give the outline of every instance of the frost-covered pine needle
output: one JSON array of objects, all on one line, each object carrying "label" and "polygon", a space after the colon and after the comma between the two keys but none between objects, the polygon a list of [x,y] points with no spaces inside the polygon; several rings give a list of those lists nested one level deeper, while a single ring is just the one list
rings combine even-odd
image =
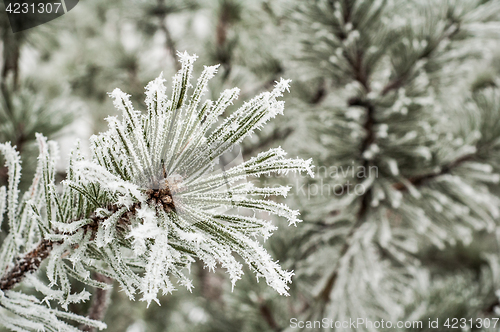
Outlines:
[{"label": "frost-covered pine needle", "polygon": [[[285,159],[286,153],[280,148],[271,149],[233,167],[222,169],[218,159],[278,114],[283,114],[284,102],[279,99],[289,87],[289,80],[280,79],[271,92],[265,92],[250,100],[221,121],[221,116],[238,96],[239,89],[225,90],[217,101],[204,100],[209,80],[216,74],[218,66],[205,67],[195,86],[190,85],[196,56],[179,53],[182,69],[173,77],[171,96],[168,97],[162,74],[146,87],[147,113],[142,113],[134,109],[128,95],[117,89],[110,94],[122,117],[108,117],[109,130],[91,138],[92,157],[86,161],[77,147],[71,154],[66,178],[60,191],[55,186],[55,164],[57,157],[57,146],[39,134],[37,138],[40,151],[37,170],[31,189],[19,200],[20,163],[18,153],[8,143],[0,146],[8,162],[10,180],[8,188],[0,188],[0,213],[5,210],[10,231],[0,251],[1,270],[6,272],[0,281],[2,292],[0,303],[6,310],[0,311],[0,322],[12,329],[73,331],[66,323],[54,323],[59,317],[102,328],[103,324],[60,311],[47,309],[34,313],[43,304],[27,298],[20,302],[20,294],[9,290],[27,276],[28,284],[44,295],[44,302],[48,304],[55,300],[65,309],[68,304],[88,300],[89,292],[72,293],[70,277],[95,287],[110,288],[107,284],[91,279],[91,270],[117,280],[124,292],[131,298],[139,291],[142,301],[157,301],[158,291],[167,294],[176,289],[177,284],[191,289],[193,285],[189,277],[189,265],[197,258],[211,271],[220,265],[227,270],[233,286],[243,273],[242,259],[255,274],[282,295],[287,295],[293,272],[283,270],[259,243],[259,239],[267,239],[276,228],[270,221],[259,218],[263,212],[285,218],[293,225],[300,221],[298,212],[283,204],[266,199],[273,195],[286,196],[291,187],[260,188],[245,180],[271,173],[306,172],[312,176],[311,160]],[[48,285],[29,273],[37,270],[46,256]],[[9,318],[11,314],[20,316],[18,324]]]}]

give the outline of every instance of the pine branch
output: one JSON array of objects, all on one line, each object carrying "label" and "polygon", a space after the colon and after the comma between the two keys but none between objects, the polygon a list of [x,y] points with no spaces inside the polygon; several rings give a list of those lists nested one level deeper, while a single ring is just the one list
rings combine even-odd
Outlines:
[{"label": "pine branch", "polygon": [[[110,290],[106,289],[96,288],[92,301],[91,305],[88,312],[88,317],[93,320],[102,321],[106,313],[108,307],[110,303]],[[94,280],[108,284],[112,284],[113,279],[103,275],[99,273],[94,273]],[[82,326],[81,329],[82,331],[95,332],[98,330],[94,327],[90,326]]]},{"label": "pine branch", "polygon": [[311,104],[316,105],[321,103],[325,98],[327,94],[326,81],[323,79],[321,79],[321,81],[317,89],[315,94],[314,94],[309,102]]},{"label": "pine branch", "polygon": [[[4,274],[0,280],[0,290],[4,291],[12,289],[17,284],[23,281],[24,278],[30,273],[37,271],[43,262],[50,254],[55,244],[62,244],[64,241],[55,242],[47,239],[43,239],[36,248],[26,254],[17,261],[14,267]],[[94,239],[98,229],[99,223],[103,222],[106,218],[99,217],[94,214],[89,218],[93,220],[93,222],[82,227],[85,232],[89,231],[94,234],[90,237]],[[134,204],[126,214],[120,218],[117,224],[117,228],[122,227],[129,223],[129,217],[130,219],[140,205],[141,204]],[[114,206],[108,206],[108,210],[115,212],[118,211],[118,207]]]},{"label": "pine branch", "polygon": [[[335,285],[338,275],[338,270],[342,259],[348,251],[352,244],[352,240],[358,229],[364,222],[369,206],[370,194],[371,190],[367,189],[361,198],[361,203],[356,217],[356,221],[351,227],[339,255],[334,268],[324,287],[316,297],[324,303],[329,301],[331,292]],[[375,121],[375,108],[370,102],[359,99],[352,99],[348,102],[350,106],[360,106],[366,108],[366,120],[363,127],[366,133],[365,137],[361,143],[360,147],[359,156],[362,158],[364,152],[372,143],[375,139],[375,133],[374,129]],[[356,69],[355,74],[356,80],[364,86],[368,92],[370,89],[367,78],[364,74],[360,73],[362,67],[358,65],[352,69]],[[363,167],[368,168],[370,165],[370,161],[365,159],[363,163]],[[358,58],[359,63],[362,63],[362,58]]]},{"label": "pine branch", "polygon": [[[28,141],[27,137],[24,135],[22,125],[21,123],[17,131],[19,133],[16,138],[15,143],[16,148],[19,153],[21,154],[25,145]],[[8,168],[5,166],[1,166],[0,169],[0,185],[8,182]]]},{"label": "pine branch", "polygon": [[24,33],[13,34],[8,27],[3,32],[2,40],[3,42],[3,61],[1,75],[2,78],[1,83],[2,91],[5,91],[7,79],[10,73],[14,74],[13,75],[13,88],[16,88],[18,86],[19,74],[19,63],[21,55],[20,52],[22,44],[24,41]]},{"label": "pine branch", "polygon": [[263,299],[260,299],[259,310],[260,313],[263,318],[270,328],[274,331],[278,332],[282,330],[276,321],[274,317],[273,313],[271,309]]},{"label": "pine branch", "polygon": [[[159,20],[159,25],[161,30],[165,33],[166,42],[166,47],[171,56],[174,61],[174,63],[176,70],[180,70],[181,67],[179,62],[176,59],[177,49],[176,44],[168,28],[167,21],[167,11],[160,9],[158,14]],[[158,0],[158,6],[162,8],[165,7],[164,0]]]},{"label": "pine branch", "polygon": [[[87,270],[101,269],[103,265],[131,299],[139,290],[145,302],[158,301],[157,295],[161,290],[165,295],[175,290],[169,276],[175,276],[180,284],[191,290],[193,283],[184,273],[197,257],[211,270],[219,264],[227,270],[234,285],[243,273],[243,266],[232,253],[239,255],[259,277],[265,278],[267,284],[281,295],[287,294],[293,273],[282,269],[255,238],[260,235],[267,239],[276,228],[263,219],[221,211],[239,207],[253,211],[263,211],[286,218],[291,225],[299,222],[298,212],[283,204],[265,199],[269,195],[285,196],[291,187],[261,188],[240,180],[271,173],[306,172],[312,176],[311,160],[285,159],[286,152],[279,148],[263,152],[221,174],[211,172],[216,160],[277,115],[283,113],[284,103],[280,98],[289,87],[289,80],[280,80],[271,92],[264,92],[230,114],[223,123],[216,125],[218,118],[238,95],[239,89],[225,90],[216,102],[210,100],[200,105],[209,81],[216,73],[217,66],[205,67],[189,101],[187,95],[196,56],[180,53],[182,68],[173,80],[172,99],[167,100],[164,80],[161,75],[146,87],[147,116],[134,110],[128,95],[117,89],[112,93],[116,107],[122,111],[122,119],[109,118],[109,130],[92,138],[93,160],[86,160],[77,148],[71,153],[68,177],[60,191],[56,190],[55,175],[56,145],[42,136],[37,136],[40,152],[37,173],[29,193],[19,202],[17,184],[22,173],[18,153],[9,143],[1,146],[9,166],[9,188],[1,191],[2,214],[6,205],[9,225],[15,236],[4,243],[10,251],[7,263],[13,261],[14,266],[0,280],[1,291],[11,289],[29,273],[37,270],[44,259],[48,257],[47,277],[51,283],[49,287],[34,277],[39,291],[58,301],[62,305],[88,300],[89,292],[72,294],[69,279],[75,278],[89,285],[106,288],[103,282],[89,280]],[[98,321],[105,313],[107,293],[97,289],[88,318],[57,312],[49,319],[67,318],[91,326],[105,326]],[[27,243],[33,243],[37,236],[56,240],[45,240],[18,261],[13,258],[19,254],[14,239],[23,236],[32,229]],[[36,233],[39,228],[48,230],[50,235]],[[74,264],[66,264],[62,259],[67,257]],[[134,255],[132,262],[126,258],[132,251]],[[48,326],[41,317],[40,326]]]},{"label": "pine branch", "polygon": [[[321,291],[317,294],[316,299],[320,300],[322,308],[330,299],[331,292],[334,287],[337,280],[340,263],[352,245],[352,241],[358,229],[364,223],[369,207],[369,203],[371,190],[369,188],[362,196],[360,206],[356,215],[356,221],[351,227],[346,237],[333,271],[327,280],[325,285]],[[366,112],[366,119],[363,127],[366,134],[360,145],[359,156],[363,160],[363,154],[375,140],[375,132],[374,127],[375,123],[375,106],[370,101],[359,98],[351,98],[348,102],[348,106],[357,106],[365,108]],[[366,67],[363,66],[363,51],[358,49],[356,53],[356,59],[346,57],[353,71],[353,76],[354,80],[361,84],[367,93],[371,91],[369,80],[369,74]],[[348,0],[343,1],[344,11],[344,22],[346,23],[350,21],[351,12],[352,8]],[[365,158],[363,162],[363,167],[368,168],[371,162]],[[331,212],[337,213],[336,210]]]},{"label": "pine branch", "polygon": [[[363,224],[369,205],[370,190],[367,190],[361,198],[361,204],[356,217],[356,222],[351,227],[344,244],[340,252],[340,255],[333,272],[328,279],[324,288],[318,296],[321,299],[326,303],[329,299],[331,291],[333,288],[337,279],[340,262],[342,258],[347,252],[351,246],[351,242],[358,228]],[[367,118],[364,127],[366,134],[367,132],[365,139],[361,142],[360,155],[361,157],[365,151],[375,139],[375,134],[373,127],[375,122],[374,117],[375,108],[371,103],[356,99],[349,102],[350,106],[362,106],[366,108]],[[368,168],[370,163],[367,159],[363,164],[364,168]]]},{"label": "pine branch", "polygon": [[406,84],[408,79],[410,75],[410,71],[417,62],[424,59],[430,58],[435,51],[438,47],[444,40],[451,39],[460,32],[460,25],[454,22],[449,22],[447,27],[434,46],[435,47],[429,47],[418,57],[414,60],[412,64],[407,71],[401,73],[391,81],[385,85],[381,92],[381,96],[386,96],[390,91],[397,90]]},{"label": "pine branch", "polygon": [[317,296],[317,299],[322,300],[324,304],[329,301],[331,292],[334,286],[338,276],[338,270],[340,266],[340,262],[344,256],[348,251],[352,244],[352,240],[356,232],[359,228],[364,222],[364,219],[368,210],[369,202],[369,195],[365,194],[362,198],[361,205],[359,209],[356,217],[357,221],[351,227],[347,236],[344,244],[341,250],[332,273],[328,279],[324,287]]},{"label": "pine branch", "polygon": [[215,42],[217,59],[221,64],[225,70],[223,74],[223,81],[226,81],[232,70],[232,46],[228,39],[228,33],[231,26],[237,17],[239,8],[238,5],[230,1],[221,1],[220,10],[216,27],[216,38]]},{"label": "pine branch", "polygon": [[[28,139],[24,133],[25,132],[24,123],[17,123],[13,122],[12,125],[16,127],[15,133],[15,137],[11,138],[18,152],[21,154],[23,150],[24,146],[28,141]],[[5,77],[2,82],[2,88],[0,92],[2,95],[3,100],[5,104],[5,110],[13,119],[15,110],[14,111],[12,96],[15,90],[16,84],[14,84],[13,88],[9,89],[5,86]],[[0,185],[8,182],[8,170],[6,166],[0,166]]]},{"label": "pine branch", "polygon": [[[324,303],[329,302],[331,292],[335,285],[338,275],[338,270],[340,266],[340,262],[347,252],[352,244],[352,240],[357,230],[363,223],[369,208],[370,190],[367,190],[361,198],[361,203],[356,217],[356,221],[351,227],[334,268],[324,287],[316,297]],[[349,106],[358,106],[366,108],[366,120],[363,126],[366,135],[361,144],[360,149],[360,155],[362,158],[363,152],[375,141],[375,133],[374,129],[375,121],[374,115],[375,111],[374,105],[369,101],[358,98],[353,98],[348,101]],[[354,79],[362,85],[368,93],[370,90],[368,74],[362,65],[363,61],[363,52],[358,50],[356,59],[347,58],[352,68]],[[413,178],[409,181],[415,185],[419,185],[435,177],[448,173],[454,168],[467,161],[473,158],[469,155],[458,159],[443,168],[438,172],[424,175]],[[445,32],[439,39],[435,46],[427,49],[416,59],[415,63],[419,60],[430,57],[434,51],[443,40],[453,38],[459,31],[459,25],[451,22],[445,30]],[[381,96],[387,95],[390,91],[398,89],[406,84],[409,72],[405,72],[391,81],[382,89]],[[403,184],[397,184],[393,186],[398,190],[402,190],[406,188]],[[347,11],[344,11],[344,21],[346,22],[350,19]],[[370,161],[364,159],[363,166],[366,168],[370,166]],[[344,6],[348,8],[348,2],[344,2]]]},{"label": "pine branch", "polygon": [[40,266],[44,259],[48,257],[55,243],[50,240],[44,239],[39,243],[37,247],[20,258],[12,268],[4,274],[0,280],[0,291],[6,291],[12,289],[15,285],[21,282],[28,274],[37,270]]},{"label": "pine branch", "polygon": [[227,6],[223,6],[223,7],[220,13],[216,28],[216,43],[218,47],[222,47],[226,44],[227,40],[227,36],[230,23],[230,14],[227,9]]},{"label": "pine branch", "polygon": [[[459,158],[452,162],[444,166],[438,171],[409,178],[408,181],[413,185],[417,187],[422,185],[429,181],[430,181],[440,176],[451,173],[452,170],[460,166],[464,163],[473,160],[476,156],[476,154],[469,154]],[[406,185],[400,182],[394,184],[393,188],[400,191],[406,191],[407,189]]]}]

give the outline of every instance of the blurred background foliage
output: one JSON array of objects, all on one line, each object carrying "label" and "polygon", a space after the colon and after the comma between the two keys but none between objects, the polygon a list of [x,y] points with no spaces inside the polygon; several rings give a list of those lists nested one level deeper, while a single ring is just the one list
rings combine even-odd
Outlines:
[{"label": "blurred background foliage", "polygon": [[[144,109],[144,86],[162,72],[169,79],[178,68],[176,50],[197,54],[202,65],[222,64],[210,86],[211,99],[224,89],[239,86],[243,92],[235,106],[263,91],[269,90],[280,77],[293,79],[291,93],[285,96],[286,113],[242,144],[245,159],[272,146],[282,145],[290,154],[314,158],[319,177],[306,182],[304,178],[267,177],[261,181],[289,183],[295,188],[288,199],[294,208],[300,208],[304,222],[296,228],[289,228],[280,220],[275,221],[280,228],[266,246],[285,268],[296,270],[290,298],[280,297],[247,273],[232,292],[224,271],[210,272],[195,264],[196,286],[192,294],[182,289],[161,300],[161,306],[132,302],[115,286],[105,321],[110,332],[168,331],[286,331],[290,318],[309,319],[357,317],[413,319],[497,317],[500,280],[498,215],[491,211],[499,208],[500,78],[500,2],[496,0],[414,0],[408,1],[330,0],[85,0],[64,16],[39,27],[12,34],[2,3],[0,10],[1,60],[0,142],[11,141],[21,151],[25,183],[30,181],[37,152],[32,147],[36,131],[61,142],[60,179],[64,178],[65,157],[77,138],[84,144],[89,136],[106,128],[105,117],[115,112],[107,93],[118,87],[131,95],[138,109]],[[345,185],[347,179],[325,175],[332,167],[378,166],[378,177],[365,185],[366,193],[351,196],[331,194],[330,189]],[[469,185],[455,188],[440,179],[449,175]],[[6,168],[0,168],[0,186],[6,183]],[[70,308],[77,313],[85,313],[89,304]],[[328,195],[318,189],[329,188]],[[480,196],[481,203],[470,198]]]}]

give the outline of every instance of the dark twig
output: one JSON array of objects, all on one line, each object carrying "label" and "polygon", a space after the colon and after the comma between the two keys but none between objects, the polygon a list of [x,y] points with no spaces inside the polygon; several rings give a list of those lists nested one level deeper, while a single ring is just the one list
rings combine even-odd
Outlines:
[{"label": "dark twig", "polygon": [[22,45],[24,39],[24,35],[22,33],[14,34],[7,28],[4,32],[2,37],[3,45],[3,61],[1,73],[1,82],[2,90],[6,89],[5,84],[8,76],[11,72],[13,75],[13,86],[14,90],[18,85],[19,73],[19,65],[21,45]]},{"label": "dark twig", "polygon": [[488,315],[495,314],[495,310],[500,306],[500,301],[497,297],[491,304],[487,306],[487,307],[484,311],[484,313]]},{"label": "dark twig", "polygon": [[259,305],[259,311],[261,315],[272,330],[278,332],[282,330],[276,321],[274,317],[273,313],[271,309],[263,299],[261,299]]},{"label": "dark twig", "polygon": [[159,24],[160,29],[165,33],[166,41],[166,47],[173,59],[176,70],[181,70],[181,65],[179,61],[177,61],[177,57],[176,53],[177,51],[176,44],[168,28],[167,21],[167,11],[163,8],[165,7],[164,0],[158,0],[158,4],[159,8],[158,12]]},{"label": "dark twig", "polygon": [[443,40],[448,39],[452,39],[455,35],[459,33],[460,29],[460,25],[453,22],[450,23],[441,37],[437,41],[433,47],[429,47],[416,58],[412,66],[410,66],[408,70],[402,73],[396,77],[391,81],[382,89],[381,96],[385,96],[390,92],[398,89],[404,85],[407,81],[410,76],[410,71],[417,62],[423,59],[429,58],[435,51]]},{"label": "dark twig", "polygon": [[[4,291],[12,289],[17,284],[21,282],[28,274],[36,271],[44,260],[50,255],[54,245],[63,243],[62,241],[56,242],[47,239],[43,239],[36,248],[20,257],[11,269],[4,273],[0,280],[0,290]],[[92,214],[90,218],[93,222],[82,227],[85,232],[93,232],[91,239],[93,239],[98,229],[98,224],[105,219]],[[136,203],[130,207],[130,211],[126,212],[119,220],[117,227],[127,227],[123,225],[129,224],[129,219],[135,212],[140,203]],[[118,211],[118,207],[114,206],[108,206],[108,209],[114,212]]]},{"label": "dark twig", "polygon": [[317,296],[317,298],[323,300],[321,301],[326,302],[330,299],[330,294],[334,286],[337,279],[341,259],[348,251],[352,244],[352,240],[355,234],[358,229],[364,222],[365,217],[367,213],[369,204],[369,195],[365,194],[362,199],[361,205],[358,211],[356,218],[357,219],[356,223],[352,225],[346,237],[346,241],[342,247],[339,258],[336,262],[333,272],[328,279],[325,286]]},{"label": "dark twig", "polygon": [[[99,321],[102,321],[109,305],[110,295],[110,290],[106,289],[96,288],[93,296],[91,305],[88,312],[88,318]],[[99,273],[94,273],[94,280],[108,284],[112,284],[113,280],[112,278],[103,275]],[[82,331],[95,332],[98,330],[94,327],[88,326],[83,326],[80,328]]]},{"label": "dark twig", "polygon": [[[317,299],[323,304],[329,301],[331,292],[334,287],[337,280],[340,263],[342,259],[350,249],[354,236],[359,228],[364,222],[369,208],[370,190],[366,190],[361,199],[361,203],[357,214],[355,223],[351,227],[340,252],[340,255],[335,264],[333,271],[328,278],[324,287],[317,295]],[[366,150],[375,140],[375,133],[374,129],[375,121],[375,106],[370,101],[359,98],[353,98],[348,101],[349,106],[359,106],[366,109],[366,119],[363,127],[366,134],[360,145],[359,154],[360,158],[363,158],[363,154]],[[367,69],[363,64],[363,58],[364,54],[362,50],[358,50],[355,59],[347,59],[352,67],[354,79],[363,86],[366,92],[370,92],[369,75]],[[350,12],[351,8],[348,1],[344,1],[344,18],[347,23],[350,19]],[[366,168],[370,166],[370,160],[364,160],[363,165]]]},{"label": "dark twig", "polygon": [[50,240],[45,239],[40,242],[36,248],[26,254],[16,262],[15,266],[13,267],[4,274],[0,280],[0,291],[6,291],[12,289],[15,285],[22,281],[28,274],[37,270],[40,266],[43,260],[48,257],[53,247],[54,243]]},{"label": "dark twig", "polygon": [[[356,232],[364,222],[369,209],[370,191],[368,190],[362,195],[361,202],[356,218],[356,222],[351,227],[340,252],[340,255],[331,274],[322,290],[317,295],[317,299],[321,300],[324,304],[329,301],[331,292],[335,285],[338,275],[338,271],[340,266],[340,262],[348,251],[352,244],[352,241]],[[365,122],[364,128],[366,132],[366,138],[361,142],[360,153],[361,156],[374,140],[375,139],[375,135],[373,127],[375,122],[374,117],[375,108],[371,103],[352,100],[350,103],[365,107],[367,111],[367,118]],[[369,167],[370,163],[367,159],[363,162],[364,167]]]},{"label": "dark twig", "polygon": [[[444,166],[438,171],[426,174],[416,176],[409,179],[408,180],[412,185],[417,187],[422,185],[427,182],[436,178],[443,175],[448,174],[454,169],[466,162],[472,160],[477,156],[474,154],[470,154],[461,157],[450,163]],[[407,189],[406,185],[402,183],[395,183],[393,186],[394,189],[401,191],[406,191]]]},{"label": "dark twig", "polygon": [[228,79],[232,70],[232,60],[233,56],[232,51],[233,46],[232,42],[227,38],[231,27],[237,18],[235,11],[239,11],[237,7],[234,7],[234,3],[227,1],[222,1],[220,5],[219,13],[217,18],[215,46],[216,46],[216,59],[221,64],[224,69],[224,72],[222,78],[224,83]]},{"label": "dark twig", "polygon": [[7,183],[8,181],[8,168],[4,166],[0,167],[0,184],[2,185]]},{"label": "dark twig", "polygon": [[223,280],[219,273],[210,273],[207,268],[204,268],[202,261],[195,261],[198,267],[198,271],[197,275],[200,281],[201,287],[200,287],[203,297],[212,303],[220,305],[224,304],[223,303],[222,295],[223,287]]},{"label": "dark twig", "polygon": [[326,83],[327,82],[323,79],[322,79],[315,93],[312,97],[310,101],[311,104],[316,105],[321,103],[325,98],[327,94]]}]

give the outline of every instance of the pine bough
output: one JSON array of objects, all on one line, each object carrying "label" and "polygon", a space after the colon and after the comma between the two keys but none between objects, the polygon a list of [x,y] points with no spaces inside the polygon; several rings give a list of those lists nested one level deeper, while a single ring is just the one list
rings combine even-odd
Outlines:
[{"label": "pine bough", "polygon": [[[268,238],[275,228],[270,222],[256,217],[255,212],[261,211],[287,218],[291,225],[298,222],[298,213],[285,205],[264,199],[270,195],[286,195],[290,187],[260,188],[244,180],[269,173],[306,172],[312,176],[311,160],[285,159],[285,152],[280,148],[269,150],[225,171],[217,170],[218,159],[276,115],[283,112],[284,102],[277,100],[289,86],[289,81],[282,79],[271,92],[262,93],[233,112],[222,121],[218,119],[238,96],[238,88],[224,91],[218,100],[201,102],[209,81],[216,73],[217,66],[205,67],[189,98],[190,82],[196,56],[179,53],[182,69],[174,76],[171,98],[167,97],[164,81],[161,75],[146,87],[147,115],[134,110],[128,95],[117,89],[111,93],[116,108],[122,112],[122,118],[109,117],[109,130],[91,138],[92,157],[86,160],[77,146],[71,154],[66,179],[59,187],[55,183],[55,162],[58,156],[56,144],[38,134],[39,155],[37,172],[30,188],[21,198],[18,188],[21,172],[19,153],[8,143],[0,145],[9,170],[9,188],[0,187],[0,223],[5,216],[9,232],[2,244],[0,254],[0,324],[15,331],[77,331],[68,321],[104,329],[104,323],[64,311],[69,304],[88,300],[91,294],[85,290],[80,293],[72,293],[70,278],[74,278],[90,286],[109,289],[109,284],[91,279],[91,271],[115,279],[131,300],[138,292],[141,300],[158,302],[157,293],[167,294],[175,290],[172,277],[181,285],[191,289],[193,285],[186,272],[196,258],[212,271],[218,263],[227,270],[233,285],[242,275],[242,263],[232,255],[236,252],[256,275],[282,295],[286,295],[293,273],[282,269],[258,242],[259,237]],[[21,282],[42,294],[43,299],[12,289]],[[31,272],[37,271],[46,257],[47,284]],[[62,310],[53,309],[53,300],[61,306]]]},{"label": "pine bough", "polygon": [[[500,1],[460,0],[452,1],[430,0],[393,1],[387,0],[319,0],[315,1],[298,1],[296,35],[302,36],[301,67],[315,74],[319,80],[331,83],[329,92],[311,118],[308,134],[314,138],[306,141],[308,153],[315,154],[324,173],[315,184],[318,195],[303,208],[308,229],[302,228],[300,259],[295,259],[299,279],[310,287],[310,300],[300,320],[320,320],[324,318],[341,321],[363,317],[372,320],[394,321],[419,317],[424,320],[438,318],[430,303],[437,303],[436,307],[456,310],[454,314],[469,318],[484,314],[488,309],[465,313],[459,305],[474,301],[464,295],[451,301],[434,297],[431,289],[443,275],[459,273],[437,260],[439,249],[449,254],[459,242],[471,253],[480,241],[478,235],[498,230],[500,217],[498,189],[500,167],[498,162],[499,116],[498,82],[485,80],[483,87],[471,91],[469,80],[487,58],[489,44],[499,37]],[[332,174],[332,170],[361,170],[356,175]],[[357,185],[364,187],[363,193],[349,193],[348,188]],[[476,301],[486,308],[496,307],[483,298]],[[488,265],[495,277],[498,263]],[[479,285],[492,288],[489,292],[492,296],[498,285],[485,286],[475,281]],[[351,326],[334,331],[354,331]],[[376,331],[372,326],[357,330]],[[487,252],[485,244],[481,249],[481,256]]]}]

